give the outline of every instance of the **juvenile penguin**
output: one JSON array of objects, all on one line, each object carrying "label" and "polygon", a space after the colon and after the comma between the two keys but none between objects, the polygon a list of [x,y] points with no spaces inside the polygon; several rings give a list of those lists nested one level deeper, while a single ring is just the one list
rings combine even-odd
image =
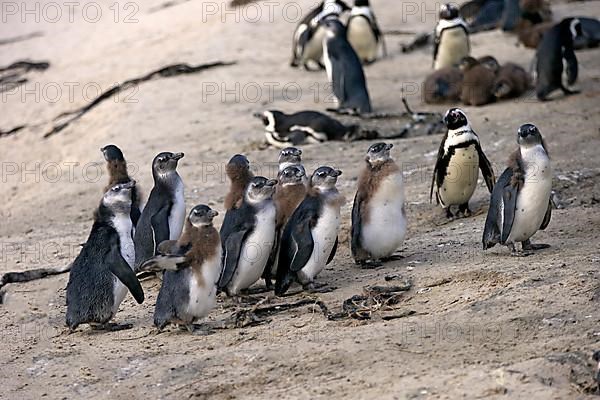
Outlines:
[{"label": "juvenile penguin", "polygon": [[494,88],[493,92],[496,98],[500,99],[507,98],[517,97],[525,93],[528,89],[532,87],[532,80],[530,75],[524,68],[512,63],[506,63],[500,67],[496,76],[494,83]]},{"label": "juvenile penguin", "polygon": [[460,17],[458,8],[451,3],[441,5],[439,15],[439,21],[436,26],[434,34],[434,42],[433,67],[435,70],[446,67],[458,66],[461,60],[465,57],[469,56],[470,50],[469,34],[466,22]]},{"label": "juvenile penguin", "polygon": [[461,63],[461,69],[463,73],[463,78],[461,94],[461,101],[466,105],[471,105],[478,106],[487,104],[494,101],[494,85],[496,74],[493,68],[488,64],[481,63],[473,57],[465,57]]},{"label": "juvenile penguin", "polygon": [[[66,324],[72,332],[81,324],[87,323],[95,327],[110,328],[109,322],[115,315],[128,290],[140,305],[144,299],[143,290],[133,270],[134,256],[134,248],[131,234],[132,230],[131,211],[131,194],[135,181],[116,184],[104,194],[98,209],[95,213],[94,222],[89,236],[71,267],[66,293],[67,310],[66,315]],[[126,328],[131,326],[122,325],[121,328]]]},{"label": "juvenile penguin", "polygon": [[333,94],[337,102],[338,109],[334,110],[340,113],[361,114],[371,113],[372,109],[365,76],[360,60],[356,53],[348,41],[346,34],[346,29],[342,23],[337,19],[329,19],[324,22],[326,29],[326,34],[323,40],[324,61],[329,81],[332,85]]},{"label": "juvenile penguin", "polygon": [[[513,255],[526,255],[528,250],[534,250],[550,247],[545,244],[532,245],[529,240],[538,230],[547,228],[551,218],[551,209],[552,171],[546,146],[537,127],[531,124],[524,124],[518,130],[518,140],[519,148],[511,155],[508,167],[500,177],[493,191],[487,216],[482,240],[484,251],[498,243],[506,245],[512,249]],[[522,252],[518,254],[515,245],[518,241],[522,243]]]},{"label": "juvenile penguin", "polygon": [[[308,183],[308,178],[304,167],[302,163],[302,150],[294,147],[286,147],[280,151],[278,162],[278,174],[281,174],[287,167],[294,166],[301,170],[302,174],[302,181],[307,187]],[[278,187],[282,186],[281,182],[279,182]]]},{"label": "juvenile penguin", "polygon": [[337,237],[340,225],[340,210],[345,200],[335,186],[341,171],[324,166],[318,168],[312,175],[308,192],[305,198],[296,209],[285,226],[281,239],[276,279],[275,294],[280,295],[284,294],[293,282],[297,281],[306,289],[312,289],[314,279],[334,257],[336,252],[338,241]]},{"label": "juvenile penguin", "polygon": [[225,210],[229,210],[240,206],[244,196],[245,189],[254,176],[250,169],[250,165],[248,160],[244,155],[236,154],[231,158],[226,167],[226,174],[231,182],[229,190],[225,198],[224,203]]},{"label": "juvenile penguin", "polygon": [[154,158],[152,166],[154,185],[136,228],[134,237],[135,251],[135,264],[137,269],[145,261],[155,255],[159,244],[165,240],[177,240],[181,234],[186,215],[183,182],[176,170],[178,162],[185,154],[182,153],[161,152]]},{"label": "juvenile penguin", "polygon": [[356,263],[362,265],[376,266],[381,265],[381,260],[390,257],[403,242],[407,227],[403,179],[402,171],[390,156],[390,150],[394,145],[383,143],[372,144],[367,151],[365,167],[359,176],[358,189],[355,197],[352,211],[351,250]]},{"label": "juvenile penguin", "polygon": [[223,270],[217,286],[231,296],[236,296],[259,280],[262,275],[272,250],[275,240],[276,212],[273,197],[277,180],[268,180],[263,177],[254,177],[246,190],[244,200],[239,208],[227,211],[226,215],[221,228],[221,241],[224,252],[223,257]]},{"label": "juvenile penguin", "polygon": [[576,18],[565,18],[561,22],[550,29],[545,33],[536,51],[536,74],[537,78],[536,91],[536,95],[539,100],[544,101],[550,93],[557,89],[561,89],[565,95],[577,94],[578,92],[565,88],[562,81],[563,67],[563,58],[566,63],[566,74],[568,86],[574,84],[577,78],[578,72],[578,64],[573,45],[573,39],[582,34],[580,21]]},{"label": "juvenile penguin", "polygon": [[480,169],[489,191],[493,189],[495,179],[492,166],[482,150],[478,136],[472,129],[464,112],[457,108],[451,108],[446,113],[443,120],[448,130],[441,143],[434,169],[430,193],[430,202],[435,188],[436,200],[446,211],[446,217],[452,218],[453,214],[450,208],[453,205],[459,205],[458,212],[467,217],[471,214],[468,203],[476,188]]},{"label": "juvenile penguin", "polygon": [[455,102],[460,100],[462,90],[463,74],[459,68],[455,67],[445,67],[434,71],[426,77],[423,87],[423,98],[426,103],[433,104],[447,102]]},{"label": "juvenile penguin", "polygon": [[160,254],[148,260],[141,266],[142,271],[147,268],[154,269],[159,268],[165,270],[157,299],[154,316],[154,325],[160,330],[170,323],[186,326],[192,333],[194,320],[205,317],[214,308],[216,301],[217,284],[221,271],[221,245],[219,234],[213,225],[213,218],[219,214],[206,205],[197,205],[190,211],[181,237],[176,241],[166,241],[161,243],[159,249]]},{"label": "juvenile penguin", "polygon": [[[127,164],[122,152],[116,145],[108,145],[101,148],[104,157],[108,164],[106,164],[109,177],[108,185],[104,189],[105,192],[118,183],[126,183],[132,180],[128,175]],[[133,228],[135,228],[140,217],[142,209],[140,191],[138,185],[135,185],[131,190],[132,203],[131,212],[131,219],[133,223]]]},{"label": "juvenile penguin", "polygon": [[348,41],[356,52],[360,60],[364,63],[372,63],[377,59],[379,45],[382,44],[384,56],[386,52],[384,39],[368,0],[355,0],[353,8],[351,9],[350,16],[347,22],[347,31]]}]

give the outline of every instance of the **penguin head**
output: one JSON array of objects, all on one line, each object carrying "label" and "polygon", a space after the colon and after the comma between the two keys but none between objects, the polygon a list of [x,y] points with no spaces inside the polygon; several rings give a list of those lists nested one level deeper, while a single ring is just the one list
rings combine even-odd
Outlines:
[{"label": "penguin head", "polygon": [[184,153],[180,153],[162,152],[155,157],[153,161],[153,175],[155,179],[165,177],[175,172],[179,160],[184,157]]},{"label": "penguin head", "polygon": [[450,108],[446,113],[443,119],[444,124],[446,125],[449,130],[455,130],[469,125],[468,120],[465,113],[461,109],[457,108]]},{"label": "penguin head", "polygon": [[440,19],[449,20],[451,20],[459,17],[459,10],[458,8],[455,4],[451,3],[445,3],[447,4],[442,4],[440,7],[439,15]]},{"label": "penguin head", "polygon": [[334,188],[337,182],[337,178],[342,174],[342,170],[337,170],[327,166],[323,166],[318,168],[313,172],[310,183],[312,188],[316,188],[320,191],[325,191]]},{"label": "penguin head", "polygon": [[261,113],[256,113],[252,115],[257,118],[261,119],[266,130],[270,132],[276,132],[277,130],[278,123],[285,114],[283,112],[275,110],[269,110]]},{"label": "penguin head", "polygon": [[497,80],[494,87],[493,92],[494,96],[499,99],[509,96],[512,89],[511,88],[510,83],[507,78],[502,78],[498,80]]},{"label": "penguin head", "polygon": [[519,145],[526,146],[534,146],[543,143],[541,134],[536,126],[532,124],[528,123],[520,126],[518,130],[518,137],[517,142],[518,140]]},{"label": "penguin head", "polygon": [[257,204],[269,199],[271,199],[275,191],[277,180],[271,180],[261,176],[257,176],[252,179],[248,186],[246,190],[246,201],[251,204]]},{"label": "penguin head", "polygon": [[467,56],[467,57],[462,58],[459,65],[460,70],[464,72],[480,64],[480,61],[471,56]]},{"label": "penguin head", "polygon": [[115,184],[103,194],[102,205],[112,210],[115,215],[120,212],[129,213],[131,205],[131,191],[135,186],[136,182],[133,180],[129,181],[130,182]]},{"label": "penguin head", "polygon": [[379,142],[370,146],[367,152],[366,160],[371,166],[376,165],[384,162],[390,159],[390,151],[394,144],[387,144],[383,142]]},{"label": "penguin head", "polygon": [[191,224],[195,227],[208,226],[212,225],[213,218],[218,215],[218,212],[205,205],[201,204],[196,206],[190,211],[188,219]]},{"label": "penguin head", "polygon": [[355,0],[354,5],[356,7],[368,7],[369,5],[369,0]]},{"label": "penguin head", "polygon": [[346,29],[342,22],[335,16],[331,16],[324,19],[321,23],[326,29],[328,37],[346,37]]},{"label": "penguin head", "polygon": [[101,148],[100,150],[101,150],[103,154],[106,161],[125,161],[124,158],[122,151],[115,145],[111,144]]},{"label": "penguin head", "polygon": [[279,171],[278,178],[279,182],[282,186],[291,185],[295,185],[301,183],[303,183],[303,179],[305,175],[304,169],[299,167],[295,165],[292,165],[287,167],[280,172]]},{"label": "penguin head", "polygon": [[280,165],[285,163],[286,164],[300,164],[302,160],[301,159],[302,151],[295,147],[287,147],[282,149],[279,155],[278,162]]},{"label": "penguin head", "polygon": [[479,64],[487,68],[488,68],[495,73],[497,73],[500,68],[500,66],[498,62],[495,58],[495,57],[488,55],[489,56],[485,56],[481,57],[477,60]]},{"label": "penguin head", "polygon": [[570,21],[569,25],[569,29],[573,40],[584,35],[583,34],[581,23],[579,19],[577,18],[572,18]]},{"label": "penguin head", "polygon": [[231,180],[235,180],[247,176],[250,172],[250,165],[249,161],[245,156],[240,154],[236,154],[231,158],[226,166],[226,174]]}]

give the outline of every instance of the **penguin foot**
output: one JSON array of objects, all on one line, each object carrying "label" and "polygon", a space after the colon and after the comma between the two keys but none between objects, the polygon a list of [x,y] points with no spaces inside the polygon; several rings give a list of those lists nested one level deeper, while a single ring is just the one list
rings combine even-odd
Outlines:
[{"label": "penguin foot", "polygon": [[567,88],[563,86],[561,89],[566,97],[567,96],[578,94],[581,92],[578,90],[567,89]]},{"label": "penguin foot", "polygon": [[446,214],[446,218],[451,219],[455,218],[454,217],[454,215],[451,210],[450,207],[448,207],[444,209]]},{"label": "penguin foot", "polygon": [[211,327],[201,324],[191,324],[192,330],[189,332],[196,336],[207,336],[215,333],[215,332]]},{"label": "penguin foot", "polygon": [[89,324],[93,331],[94,330],[103,330],[109,332],[115,332],[123,330],[131,329],[133,328],[133,324],[129,323],[122,324],[114,323],[106,323],[102,324]]},{"label": "penguin foot", "polygon": [[467,218],[472,216],[473,215],[471,211],[468,206],[468,202],[467,204],[460,205],[459,208],[458,213],[463,215],[463,217]]},{"label": "penguin foot", "polygon": [[539,243],[537,244],[533,244],[528,240],[523,242],[522,243],[522,247],[523,251],[532,251],[544,249],[552,247],[548,244]]}]

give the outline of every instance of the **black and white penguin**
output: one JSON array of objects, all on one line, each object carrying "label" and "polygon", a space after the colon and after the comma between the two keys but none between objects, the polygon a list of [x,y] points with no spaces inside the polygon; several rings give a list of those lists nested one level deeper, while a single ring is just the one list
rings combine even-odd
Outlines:
[{"label": "black and white penguin", "polygon": [[190,211],[182,234],[179,239],[162,242],[159,247],[159,254],[143,263],[140,270],[152,270],[161,269],[165,271],[163,276],[162,283],[157,299],[154,316],[154,324],[160,331],[170,323],[186,326],[192,332],[194,320],[205,317],[214,307],[216,303],[217,282],[221,273],[221,262],[222,250],[219,234],[213,225],[213,219],[219,213],[205,205],[197,205]]},{"label": "black and white penguin", "polygon": [[253,178],[247,188],[243,202],[239,208],[227,211],[221,229],[221,239],[223,250],[223,270],[218,285],[219,289],[223,290],[230,296],[238,296],[242,290],[247,289],[261,278],[275,242],[276,218],[276,211],[273,199],[275,191],[276,180],[269,180],[261,176]]},{"label": "black and white penguin", "polygon": [[303,144],[320,143],[330,140],[351,140],[358,130],[358,125],[351,125],[347,126],[336,120],[322,113],[314,111],[302,111],[291,114],[287,114],[277,110],[269,110],[261,113],[254,114],[255,117],[260,118],[264,125],[267,142],[272,145],[279,148]]},{"label": "black and white penguin", "polygon": [[[111,144],[100,148],[107,163],[106,165],[109,177],[108,183],[104,190],[106,192],[115,185],[119,183],[126,183],[132,180],[128,174],[127,163],[121,150],[115,145]],[[131,219],[133,223],[133,228],[135,228],[143,210],[143,206],[141,203],[141,197],[139,186],[135,185],[131,190],[132,203],[131,212]]]},{"label": "black and white penguin", "polygon": [[341,113],[360,114],[364,114],[371,113],[372,109],[365,76],[360,59],[348,41],[346,34],[346,29],[339,19],[328,19],[322,23],[326,28],[326,34],[323,40],[323,57],[329,81],[332,85],[332,90],[338,107],[334,110]]},{"label": "black and white penguin", "polygon": [[355,0],[354,5],[351,10],[349,18],[347,22],[347,34],[348,40],[357,54],[360,60],[364,63],[372,63],[377,59],[379,46],[381,43],[383,50],[383,55],[386,56],[385,41],[369,3],[369,0]]},{"label": "black and white penguin", "polygon": [[[302,163],[302,150],[295,147],[286,147],[281,150],[279,154],[278,161],[278,174],[280,174],[287,168],[292,166],[296,167],[302,171],[302,180],[306,187],[308,184],[308,179],[304,165]],[[281,186],[281,181],[278,185],[278,187]]]},{"label": "black and white penguin", "polygon": [[[529,240],[538,230],[547,228],[551,218],[551,210],[552,170],[546,146],[537,127],[531,124],[524,124],[518,130],[518,140],[519,148],[510,156],[508,167],[500,177],[493,191],[487,216],[482,240],[484,251],[498,243],[509,246],[514,255],[526,254],[527,251],[550,247],[544,244],[532,245]],[[516,242],[521,242],[523,253],[518,253],[515,246]]]},{"label": "black and white penguin", "polygon": [[[90,234],[80,253],[73,262],[66,291],[66,324],[72,332],[81,324],[87,323],[95,327],[108,328],[117,326],[108,324],[116,313],[128,290],[140,305],[144,299],[143,290],[133,270],[134,264],[134,247],[132,237],[131,204],[131,194],[136,182],[131,182],[116,184],[105,193],[95,214],[94,221]],[[131,326],[123,325],[120,328],[126,328]]]},{"label": "black and white penguin", "polygon": [[136,228],[134,237],[135,249],[135,264],[137,268],[145,261],[155,255],[159,244],[165,240],[177,240],[181,234],[185,220],[186,213],[183,182],[176,170],[178,162],[185,154],[181,153],[161,152],[154,158],[152,166],[154,185]]},{"label": "black and white penguin", "polygon": [[536,95],[539,100],[545,101],[550,93],[557,89],[561,89],[565,95],[569,95],[579,93],[565,87],[562,82],[563,68],[563,58],[566,63],[566,76],[568,85],[574,84],[577,78],[578,72],[578,64],[573,45],[574,38],[582,34],[581,22],[576,18],[565,18],[558,24],[546,31],[536,51]]},{"label": "black and white penguin", "polygon": [[340,210],[345,201],[335,186],[338,178],[342,172],[333,168],[324,166],[317,169],[312,175],[308,192],[305,198],[295,210],[285,226],[281,239],[276,279],[275,294],[280,295],[284,294],[295,280],[303,285],[304,289],[312,289],[314,279],[335,256],[338,242],[337,236],[340,228]]},{"label": "black and white penguin", "polygon": [[345,11],[350,9],[342,0],[323,0],[320,4],[304,17],[299,23],[294,32],[292,47],[292,59],[289,66],[296,67],[301,65],[307,70],[320,69],[324,68],[322,61],[323,53],[323,46],[322,42],[325,35],[325,30],[321,23],[325,18],[337,18]]},{"label": "black and white penguin", "polygon": [[493,189],[495,179],[492,167],[481,147],[478,136],[472,129],[464,112],[457,108],[451,108],[446,113],[443,120],[448,130],[441,143],[434,169],[430,193],[430,202],[435,191],[437,201],[445,210],[448,218],[454,217],[450,207],[454,205],[459,205],[458,211],[465,216],[470,216],[468,202],[476,188],[480,169],[489,191]]},{"label": "black and white penguin", "polygon": [[465,57],[469,56],[470,52],[469,32],[465,21],[460,17],[458,8],[453,3],[441,4],[439,15],[439,21],[435,27],[434,38],[433,69],[438,69],[447,67],[458,66],[461,60]]},{"label": "black and white penguin", "polygon": [[224,201],[225,210],[229,210],[233,208],[237,208],[240,206],[243,199],[246,188],[254,176],[250,168],[250,164],[248,160],[244,155],[236,154],[230,160],[226,166],[226,174],[230,181],[230,187]]},{"label": "black and white penguin", "polygon": [[405,237],[407,226],[403,178],[402,171],[390,156],[390,151],[393,145],[381,142],[369,146],[366,157],[366,164],[359,177],[357,191],[352,209],[351,250],[356,263],[362,265],[376,266],[381,265],[381,260],[388,258],[399,248]]}]

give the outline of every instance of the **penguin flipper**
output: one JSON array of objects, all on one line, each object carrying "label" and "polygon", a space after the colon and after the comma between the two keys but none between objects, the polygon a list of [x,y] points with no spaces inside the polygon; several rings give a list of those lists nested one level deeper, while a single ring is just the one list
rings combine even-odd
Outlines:
[{"label": "penguin flipper", "polygon": [[485,155],[479,143],[477,143],[476,147],[479,158],[479,167],[481,171],[486,184],[490,193],[492,193],[495,182],[495,178],[492,165]]},{"label": "penguin flipper", "polygon": [[503,224],[501,236],[501,243],[506,243],[511,231],[514,220],[515,215],[518,191],[518,187],[510,184],[509,184],[504,187],[502,192],[503,208]]},{"label": "penguin flipper", "polygon": [[114,244],[109,252],[107,261],[110,272],[116,276],[128,289],[138,304],[142,304],[144,300],[144,293],[141,285],[134,272],[127,262],[125,261],[120,252],[118,244]]},{"label": "penguin flipper", "polygon": [[161,272],[164,271],[177,271],[184,268],[189,266],[189,264],[184,256],[170,255],[162,255],[162,254],[153,257],[145,262],[139,267],[139,271]]},{"label": "penguin flipper", "polygon": [[159,244],[166,240],[169,240],[169,220],[168,220],[171,208],[171,204],[165,204],[157,213],[152,216],[150,220],[151,224],[152,235],[154,243],[153,251],[155,255],[159,245]]},{"label": "penguin flipper", "polygon": [[552,202],[550,199],[544,218],[540,227],[541,230],[544,230],[548,225],[551,219]]},{"label": "penguin flipper", "polygon": [[178,240],[165,240],[160,243],[157,248],[157,253],[164,255],[170,255],[183,256],[186,252],[190,250],[192,246],[191,242],[181,245],[179,244]]},{"label": "penguin flipper", "polygon": [[218,283],[218,288],[223,288],[227,286],[233,277],[237,268],[245,235],[250,231],[250,228],[245,228],[231,233],[224,242],[224,255],[223,270]]},{"label": "penguin flipper", "polygon": [[482,241],[484,250],[485,250],[494,246],[501,241],[501,230],[503,223],[503,197],[504,187],[510,185],[513,169],[507,168],[499,178],[491,195],[489,208],[485,223]]},{"label": "penguin flipper", "polygon": [[293,252],[290,264],[290,271],[296,272],[300,271],[306,264],[312,255],[314,247],[314,241],[312,237],[311,228],[314,224],[310,224],[310,219],[305,221],[305,222],[294,227],[292,231],[291,238],[292,244],[295,249]]},{"label": "penguin flipper", "polygon": [[360,241],[360,233],[362,229],[361,222],[361,208],[363,200],[358,190],[355,196],[352,210],[351,223],[351,254],[355,257],[361,248]]},{"label": "penguin flipper", "polygon": [[326,263],[328,266],[333,259],[336,253],[338,245],[338,238],[336,235],[336,238],[330,254]]},{"label": "penguin flipper", "polygon": [[570,85],[574,84],[577,79],[578,75],[578,64],[576,56],[574,50],[571,48],[563,48],[563,57],[567,63],[566,67],[567,83]]},{"label": "penguin flipper", "polygon": [[[438,188],[442,185],[444,177],[446,173],[446,169],[449,162],[449,158],[444,157],[444,145],[448,136],[447,131],[441,143],[439,148],[435,166],[434,167],[431,185],[430,190],[430,204],[433,196],[434,187],[436,184]],[[439,205],[439,199],[436,195],[436,200]],[[445,166],[441,165],[445,162]]]}]

